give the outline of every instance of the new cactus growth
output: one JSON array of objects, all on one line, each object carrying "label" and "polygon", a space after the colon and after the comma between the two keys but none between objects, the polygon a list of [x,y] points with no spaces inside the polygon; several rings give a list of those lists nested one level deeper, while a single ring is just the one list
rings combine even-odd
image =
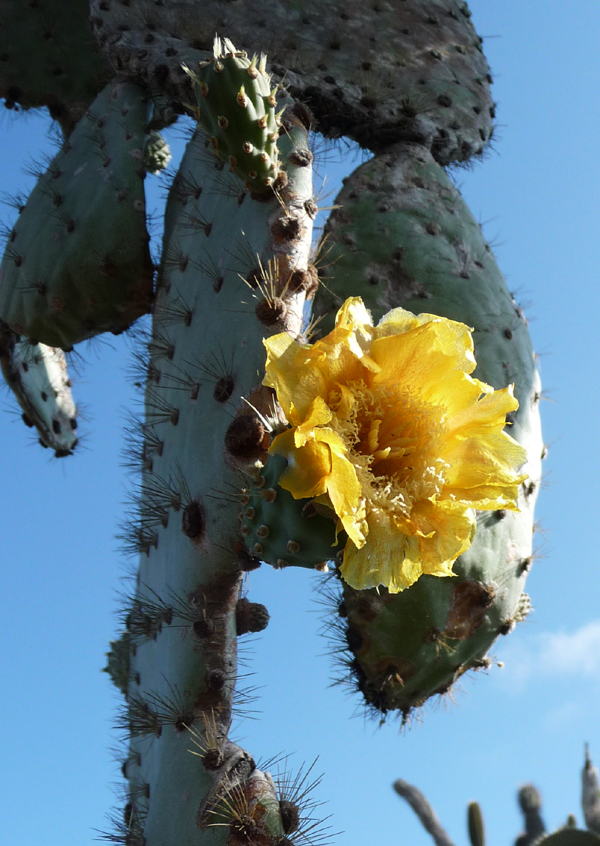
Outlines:
[{"label": "new cactus growth", "polygon": [[251,191],[257,194],[269,196],[280,175],[277,142],[282,121],[277,113],[277,88],[272,88],[270,75],[266,73],[266,54],[249,59],[244,51],[238,51],[229,40],[215,37],[212,61],[201,63],[195,72],[190,70],[198,103],[196,117],[208,137],[212,148],[220,158],[227,162],[231,171],[237,174]]},{"label": "new cactus growth", "polygon": [[345,546],[345,532],[337,539],[333,513],[321,514],[311,500],[296,500],[290,492],[279,486],[279,480],[288,463],[279,456],[272,456],[266,463],[262,471],[253,481],[243,494],[240,530],[251,553],[275,567],[300,566],[327,571],[327,562],[332,560]]},{"label": "new cactus growth", "polygon": [[[250,3],[159,3],[90,1],[91,22],[99,47],[117,73],[80,120],[39,180],[10,234],[0,273],[1,358],[4,375],[43,441],[60,455],[73,451],[75,410],[61,370],[63,350],[102,331],[121,332],[147,310],[153,313],[147,348],[138,356],[146,375],[144,415],[131,436],[128,461],[139,477],[121,533],[124,551],[140,560],[134,590],[123,605],[121,637],[112,642],[106,670],[126,699],[117,721],[128,747],[123,773],[129,783],[127,805],[107,839],[135,846],[280,845],[313,843],[314,821],[306,822],[305,773],[288,792],[228,737],[237,697],[237,637],[266,628],[270,612],[241,594],[243,574],[261,565],[328,570],[341,589],[332,616],[348,650],[347,667],[367,704],[379,712],[398,711],[404,719],[433,694],[445,694],[463,672],[488,666],[487,649],[530,610],[523,583],[531,562],[531,533],[543,451],[538,418],[539,383],[525,319],[509,293],[484,237],[443,167],[481,154],[492,135],[491,77],[465,3],[454,0],[407,0],[368,6],[358,1],[294,4],[273,0]],[[321,284],[311,257],[312,224],[316,214],[308,133],[315,124],[323,133],[354,137],[376,155],[347,179],[328,225],[330,265]],[[144,175],[164,168],[169,154],[157,132],[184,112],[199,121],[169,190],[155,289],[145,221]],[[483,821],[474,806],[470,818],[471,843],[484,846]],[[309,311],[313,298],[323,337],[307,342]],[[55,388],[47,406],[40,387],[46,378]],[[89,53],[90,74],[99,61],[94,47]]]}]

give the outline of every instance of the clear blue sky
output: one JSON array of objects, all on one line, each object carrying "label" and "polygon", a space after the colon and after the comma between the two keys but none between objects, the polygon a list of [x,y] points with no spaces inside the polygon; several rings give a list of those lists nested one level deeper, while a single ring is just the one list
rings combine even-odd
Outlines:
[{"label": "clear blue sky", "polygon": [[[261,686],[255,718],[239,720],[235,734],[257,758],[292,752],[291,768],[320,757],[315,769],[325,774],[316,797],[329,801],[324,810],[344,846],[428,846],[430,839],[390,788],[398,776],[413,782],[427,794],[457,845],[466,844],[465,808],[475,798],[483,807],[490,846],[509,846],[521,828],[514,794],[521,783],[532,780],[543,793],[546,821],[554,828],[579,809],[579,777],[585,740],[600,764],[600,567],[594,528],[599,524],[600,408],[597,396],[600,280],[598,141],[600,134],[600,5],[594,0],[566,3],[555,0],[472,0],[473,17],[494,74],[500,129],[494,151],[484,163],[456,176],[469,203],[493,243],[510,287],[525,306],[548,398],[543,408],[545,439],[550,448],[539,506],[541,556],[527,581],[535,610],[526,623],[496,646],[495,655],[505,666],[465,682],[455,705],[425,710],[422,723],[401,734],[394,722],[380,728],[360,717],[360,702],[329,682],[334,672],[313,590],[318,580],[305,572],[261,570],[250,575],[250,598],[268,605],[272,624],[252,645],[247,670],[256,674],[249,683]],[[124,410],[132,408],[137,396],[124,375],[131,349],[126,341],[109,337],[83,349],[87,363],[73,379],[77,399],[85,409],[83,450],[60,462],[35,445],[16,413],[0,413],[2,595],[0,739],[0,838],[20,846],[77,846],[92,841],[115,800],[110,788],[119,778],[110,758],[111,724],[118,699],[101,670],[108,641],[116,634],[115,608],[124,568],[114,537],[127,487],[119,461]],[[0,114],[1,191],[15,192],[32,184],[20,169],[27,157],[43,151],[48,122],[43,116]],[[162,189],[154,178],[150,206],[159,208]],[[181,142],[174,138],[173,152],[181,154]],[[14,410],[7,393],[1,403]]]}]

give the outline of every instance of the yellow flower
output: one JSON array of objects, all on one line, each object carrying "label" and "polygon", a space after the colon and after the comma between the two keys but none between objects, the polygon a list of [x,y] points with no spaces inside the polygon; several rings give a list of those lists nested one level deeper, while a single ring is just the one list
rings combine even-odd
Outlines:
[{"label": "yellow flower", "polygon": [[284,455],[288,462],[279,484],[296,498],[315,498],[331,507],[348,536],[341,572],[347,583],[358,590],[383,585],[393,594],[407,588],[423,573],[439,576],[452,576],[452,563],[470,546],[475,532],[475,510],[517,509],[518,485],[528,476],[517,474],[526,459],[526,451],[504,431],[506,414],[519,406],[510,387],[498,391],[469,375],[476,366],[470,329],[463,324],[430,314],[415,315],[398,307],[387,314],[376,327],[360,298],[349,298],[339,311],[333,332],[312,345],[302,345],[284,333],[264,341],[268,353],[264,384],[273,388],[291,427],[275,437],[269,452]]}]

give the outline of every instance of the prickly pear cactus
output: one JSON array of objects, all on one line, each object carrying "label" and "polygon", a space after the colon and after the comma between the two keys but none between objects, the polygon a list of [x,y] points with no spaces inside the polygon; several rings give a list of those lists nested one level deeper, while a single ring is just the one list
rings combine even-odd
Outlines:
[{"label": "prickly pear cactus", "polygon": [[[148,347],[140,358],[146,374],[145,414],[132,438],[128,460],[140,474],[131,512],[122,529],[123,550],[141,559],[133,593],[124,604],[122,636],[111,645],[107,670],[126,698],[118,723],[129,747],[123,767],[129,799],[107,839],[133,846],[208,843],[273,846],[311,842],[315,831],[301,829],[301,801],[286,796],[227,735],[236,703],[237,637],[268,624],[268,610],[240,595],[242,575],[265,560],[276,566],[335,567],[347,539],[320,497],[296,499],[278,483],[287,469],[280,456],[266,453],[272,438],[289,425],[265,372],[264,338],[305,339],[308,305],[313,297],[324,328],[346,299],[361,297],[376,320],[396,306],[449,318],[473,327],[479,378],[501,390],[514,383],[520,407],[509,422],[511,434],[528,450],[527,479],[519,493],[520,513],[479,513],[474,541],[455,564],[453,577],[424,576],[401,593],[354,589],[344,582],[334,607],[348,652],[347,668],[368,705],[378,712],[399,711],[404,719],[431,695],[445,693],[465,670],[486,667],[488,646],[526,615],[529,605],[522,586],[531,562],[532,508],[537,493],[542,446],[537,412],[539,385],[524,318],[512,300],[477,225],[442,167],[480,155],[493,134],[489,70],[463,0],[407,0],[366,5],[358,1],[292,4],[274,0],[228,4],[206,0],[199,17],[196,3],[90,0],[91,22],[98,46],[119,77],[103,90],[40,180],[10,235],[0,274],[0,319],[9,327],[0,352],[4,371],[27,415],[58,454],[75,444],[40,404],[42,378],[20,352],[43,344],[66,348],[101,331],[120,332],[151,308],[153,321]],[[347,180],[327,233],[335,259],[322,287],[310,257],[314,202],[307,133],[314,124],[329,136],[349,135],[377,155]],[[153,294],[144,212],[143,177],[164,165],[167,154],[151,133],[184,112],[201,121],[169,191],[157,288]],[[81,92],[51,94],[51,108],[72,96],[75,105],[62,126],[70,135]],[[71,409],[65,383],[53,399],[67,422]],[[34,103],[11,85],[3,89],[9,105]],[[270,78],[262,54],[267,49],[275,59]],[[150,98],[161,116],[148,123]],[[213,37],[222,28],[239,45]],[[11,13],[22,31],[30,18]],[[10,50],[12,76],[22,65]],[[95,50],[90,49],[85,64],[93,71]],[[32,67],[39,77],[47,58]]]},{"label": "prickly pear cactus", "polygon": [[149,309],[152,295],[152,270],[145,216],[143,149],[149,102],[143,89],[129,82],[114,82],[104,89],[40,178],[10,232],[0,271],[0,317],[15,333],[51,346],[68,349],[80,341],[105,331],[122,332]]}]

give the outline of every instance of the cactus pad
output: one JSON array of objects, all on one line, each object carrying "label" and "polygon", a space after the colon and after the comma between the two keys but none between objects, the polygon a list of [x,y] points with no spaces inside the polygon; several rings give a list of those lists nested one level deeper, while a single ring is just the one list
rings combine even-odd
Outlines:
[{"label": "cactus pad", "polygon": [[71,390],[64,353],[59,349],[55,349],[42,344],[32,345],[0,327],[0,367],[7,383],[23,411],[22,418],[26,425],[37,429],[40,445],[53,449],[57,458],[71,455],[78,441],[77,432],[77,413]]},{"label": "cactus pad", "polygon": [[[137,71],[154,84],[158,78],[171,94],[176,86],[181,100],[187,102],[177,71],[182,61],[192,64],[196,50],[210,51],[215,30],[227,32],[230,38],[250,51],[268,51],[273,74],[286,85],[292,96],[309,106],[322,132],[334,138],[345,134],[369,149],[380,150],[397,141],[417,140],[429,148],[441,164],[466,160],[482,152],[492,136],[495,108],[490,91],[491,75],[482,48],[482,41],[474,29],[467,4],[461,0],[407,0],[366,5],[360,0],[324,4],[321,0],[261,0],[259,13],[251,0],[225,4],[220,0],[203,1],[200,19],[193,0],[186,0],[154,6],[149,14],[145,0],[131,0],[126,4],[92,0],[93,20],[101,40],[110,44],[110,53],[133,72]],[[162,38],[153,48],[154,29],[168,33],[172,59],[165,52]],[[144,62],[135,62],[137,52],[143,52]]]},{"label": "cactus pad", "polygon": [[293,566],[322,569],[326,562],[334,559],[337,553],[344,548],[346,538],[343,532],[336,543],[334,520],[320,513],[310,499],[297,500],[287,491],[279,487],[278,480],[288,464],[285,459],[277,455],[271,455],[264,467],[245,491],[241,525],[241,532],[251,553],[277,568]]},{"label": "cactus pad", "polygon": [[1,5],[0,48],[0,97],[4,97],[7,107],[37,108],[47,106],[52,117],[58,120],[68,134],[110,76],[109,65],[100,54],[89,26],[89,5],[87,0],[37,0],[33,2],[17,2],[5,0]]},{"label": "cactus pad", "polygon": [[143,150],[148,107],[144,92],[137,85],[116,82],[103,90],[71,136],[41,176],[11,232],[0,269],[0,318],[18,334],[55,347],[69,348],[80,341],[106,331],[121,332],[148,310],[152,292],[152,272],[145,218]]},{"label": "cactus pad", "polygon": [[472,545],[454,564],[455,577],[441,578],[425,575],[401,594],[391,596],[386,590],[357,592],[342,582],[343,600],[340,607],[349,652],[348,669],[369,705],[380,711],[400,710],[405,717],[434,694],[444,694],[466,670],[491,666],[486,652],[499,635],[509,633],[528,607],[521,594],[532,557],[533,508],[539,484],[543,448],[539,420],[540,387],[526,322],[508,290],[480,229],[443,170],[422,147],[397,147],[360,167],[346,182],[329,223],[332,274],[316,295],[315,311],[324,316],[325,332],[338,304],[350,294],[360,294],[376,319],[395,305],[464,322],[474,328],[476,377],[500,390],[513,382],[520,407],[511,416],[509,433],[527,449],[529,478],[520,486],[519,513],[500,511],[477,514],[477,530]]}]

